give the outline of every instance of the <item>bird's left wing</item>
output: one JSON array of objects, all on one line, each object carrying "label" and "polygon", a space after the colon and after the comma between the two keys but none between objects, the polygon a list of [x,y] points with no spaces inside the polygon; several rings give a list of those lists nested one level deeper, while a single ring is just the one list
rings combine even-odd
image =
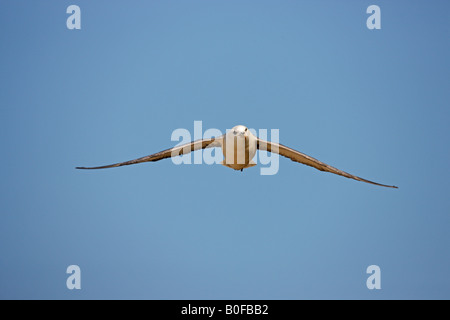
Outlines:
[{"label": "bird's left wing", "polygon": [[399,188],[395,186],[386,185],[378,183],[368,180],[362,178],[348,173],[333,167],[322,162],[312,157],[278,143],[274,143],[258,139],[257,142],[257,148],[260,150],[267,151],[279,154],[292,160],[293,161],[307,165],[315,168],[321,171],[325,171],[339,175],[356,180],[380,186],[394,188]]},{"label": "bird's left wing", "polygon": [[190,152],[202,149],[216,147],[221,147],[223,138],[223,136],[207,139],[202,139],[198,140],[185,144],[181,145],[156,153],[136,159],[109,165],[102,166],[96,167],[76,167],[76,169],[101,169],[110,168],[146,162],[152,162],[161,160],[166,158],[175,157],[181,155],[190,153]]}]

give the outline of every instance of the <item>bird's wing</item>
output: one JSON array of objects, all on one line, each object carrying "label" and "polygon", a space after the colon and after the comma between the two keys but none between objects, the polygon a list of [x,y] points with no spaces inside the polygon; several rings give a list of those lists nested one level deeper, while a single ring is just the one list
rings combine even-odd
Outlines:
[{"label": "bird's wing", "polygon": [[292,160],[293,161],[307,165],[315,168],[321,171],[329,172],[359,181],[361,181],[372,184],[380,186],[393,188],[397,188],[399,187],[386,185],[367,180],[340,170],[324,163],[314,158],[295,150],[278,143],[274,143],[258,139],[257,142],[257,148],[260,150],[267,151],[279,154]]},{"label": "bird's wing", "polygon": [[76,167],[76,169],[100,169],[116,167],[127,165],[135,164],[145,162],[149,162],[158,161],[166,158],[175,157],[181,155],[190,153],[190,152],[202,149],[216,147],[220,147],[222,144],[223,136],[207,139],[202,139],[198,140],[185,144],[181,145],[156,153],[136,159],[124,162],[104,166],[94,167]]}]

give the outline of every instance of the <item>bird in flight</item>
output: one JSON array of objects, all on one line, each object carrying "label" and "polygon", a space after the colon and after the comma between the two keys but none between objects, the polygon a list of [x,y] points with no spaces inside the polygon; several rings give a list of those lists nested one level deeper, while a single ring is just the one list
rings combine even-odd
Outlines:
[{"label": "bird in flight", "polygon": [[251,133],[248,128],[239,124],[225,134],[221,136],[208,139],[201,139],[156,153],[136,159],[109,165],[94,167],[76,167],[76,169],[103,169],[123,166],[146,162],[152,162],[185,154],[198,150],[217,147],[221,148],[224,158],[223,165],[233,169],[242,171],[246,168],[252,167],[256,165],[252,160],[258,150],[266,151],[279,154],[295,162],[301,163],[315,168],[319,170],[336,174],[348,178],[380,186],[392,188],[399,188],[394,186],[377,183],[348,173],[333,167],[305,154],[278,143],[271,142],[260,139]]}]

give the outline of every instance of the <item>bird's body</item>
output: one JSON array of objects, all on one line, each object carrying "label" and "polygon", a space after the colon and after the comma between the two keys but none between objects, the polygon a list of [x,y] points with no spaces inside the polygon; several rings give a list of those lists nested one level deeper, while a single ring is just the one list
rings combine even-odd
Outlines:
[{"label": "bird's body", "polygon": [[219,140],[224,158],[223,165],[236,170],[241,170],[257,165],[252,160],[256,154],[257,148],[257,138],[245,127],[240,125],[235,127]]},{"label": "bird's body", "polygon": [[239,124],[224,135],[215,138],[198,140],[153,154],[148,156],[124,162],[98,167],[77,167],[77,169],[100,169],[116,167],[146,162],[152,162],[185,154],[198,150],[207,148],[220,147],[224,156],[223,165],[236,170],[241,170],[257,165],[252,160],[255,155],[257,150],[261,150],[279,154],[290,159],[295,162],[301,163],[315,168],[321,171],[325,171],[356,180],[384,187],[397,188],[396,186],[385,185],[361,178],[328,165],[314,158],[295,150],[280,144],[262,140],[252,134],[248,128]]}]

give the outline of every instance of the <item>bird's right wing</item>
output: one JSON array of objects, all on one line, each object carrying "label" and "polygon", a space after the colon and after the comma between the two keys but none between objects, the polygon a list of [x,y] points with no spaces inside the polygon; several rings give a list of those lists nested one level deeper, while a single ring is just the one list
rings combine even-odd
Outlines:
[{"label": "bird's right wing", "polygon": [[394,188],[399,188],[395,186],[386,185],[378,183],[368,180],[362,178],[348,173],[333,167],[305,154],[278,143],[274,143],[258,139],[257,142],[257,148],[260,150],[267,151],[279,154],[290,159],[295,162],[301,163],[315,168],[321,171],[324,171],[332,173],[356,180],[380,186]]},{"label": "bird's right wing", "polygon": [[161,160],[166,158],[175,157],[181,155],[190,153],[190,152],[202,149],[216,147],[221,147],[223,138],[225,136],[214,137],[216,138],[206,139],[202,139],[198,140],[185,144],[181,145],[156,153],[136,159],[109,165],[102,166],[96,167],[76,167],[76,169],[101,169],[110,168],[146,162],[152,162]]}]

